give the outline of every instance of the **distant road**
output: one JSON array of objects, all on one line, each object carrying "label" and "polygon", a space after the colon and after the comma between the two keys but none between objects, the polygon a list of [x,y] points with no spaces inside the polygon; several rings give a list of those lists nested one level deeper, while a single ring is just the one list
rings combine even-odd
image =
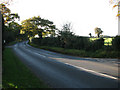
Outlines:
[{"label": "distant road", "polygon": [[45,83],[54,88],[118,88],[118,60],[116,59],[101,59],[83,58],[65,55],[53,52],[40,49],[32,47],[25,42],[21,42],[16,44],[12,47],[15,53],[20,59],[22,61],[41,79],[44,81],[45,81]]}]

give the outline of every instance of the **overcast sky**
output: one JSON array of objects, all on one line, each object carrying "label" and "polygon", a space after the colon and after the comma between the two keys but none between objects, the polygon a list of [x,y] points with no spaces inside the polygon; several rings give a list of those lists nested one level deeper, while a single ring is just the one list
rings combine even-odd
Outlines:
[{"label": "overcast sky", "polygon": [[12,5],[9,6],[9,7],[13,13],[17,13],[20,15],[21,21],[29,18],[35,16],[41,16],[41,18],[50,19],[48,20],[53,21],[56,26],[60,29],[64,23],[71,22],[73,27],[73,32],[77,35],[84,36],[88,36],[89,33],[92,33],[92,35],[96,35],[94,33],[94,28],[97,27],[101,28],[103,31],[103,35],[107,35],[114,36],[118,34],[118,20],[116,16],[117,12],[117,8],[113,9],[112,10],[112,5],[110,5],[109,0],[14,0]]}]

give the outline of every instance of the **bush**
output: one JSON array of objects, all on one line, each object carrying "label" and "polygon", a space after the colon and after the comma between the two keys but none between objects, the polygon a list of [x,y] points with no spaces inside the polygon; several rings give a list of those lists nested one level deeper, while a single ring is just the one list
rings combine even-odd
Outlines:
[{"label": "bush", "polygon": [[74,36],[74,35],[68,38],[64,38],[64,40],[61,39],[61,36],[55,37],[47,37],[42,39],[36,38],[33,39],[33,43],[41,46],[49,46],[56,47],[60,47],[68,49],[76,49],[81,50],[94,51],[100,49],[104,46],[104,39],[102,38],[99,39],[91,42],[90,41],[88,37]]},{"label": "bush", "polygon": [[71,43],[73,47],[71,48],[76,49],[80,49],[78,50],[82,49],[86,49],[90,42],[89,43],[89,38],[85,37],[75,36],[77,37],[74,37],[73,41]]},{"label": "bush", "polygon": [[95,51],[103,48],[104,44],[104,39],[102,38],[95,40],[88,43],[86,49],[86,50],[91,51]]},{"label": "bush", "polygon": [[120,36],[116,36],[112,41],[112,45],[113,49],[119,51],[120,49]]},{"label": "bush", "polygon": [[15,41],[16,38],[15,37],[14,31],[13,33],[12,30],[9,28],[5,26],[2,28],[4,29],[3,38],[5,40],[5,44],[7,44],[13,41]]},{"label": "bush", "polygon": [[39,45],[41,40],[38,38],[34,38],[33,40],[32,38],[32,43]]}]

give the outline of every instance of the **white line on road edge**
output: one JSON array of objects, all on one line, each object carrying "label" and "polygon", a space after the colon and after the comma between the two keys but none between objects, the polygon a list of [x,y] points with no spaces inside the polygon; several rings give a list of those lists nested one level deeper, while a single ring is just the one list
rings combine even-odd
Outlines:
[{"label": "white line on road edge", "polygon": [[91,70],[87,69],[77,66],[67,63],[64,64],[71,65],[72,66],[83,70],[94,74],[106,77],[113,79],[118,79],[118,78],[108,75],[104,74]]}]

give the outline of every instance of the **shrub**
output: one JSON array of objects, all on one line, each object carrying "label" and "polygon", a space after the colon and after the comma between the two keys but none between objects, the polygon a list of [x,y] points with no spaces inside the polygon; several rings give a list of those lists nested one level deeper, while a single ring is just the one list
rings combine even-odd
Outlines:
[{"label": "shrub", "polygon": [[112,46],[114,49],[115,50],[119,51],[120,49],[120,36],[116,36],[113,40],[112,42]]},{"label": "shrub", "polygon": [[34,38],[33,40],[32,38],[32,43],[39,45],[41,41],[40,38]]},{"label": "shrub", "polygon": [[103,48],[104,44],[104,39],[102,38],[95,40],[88,43],[87,45],[88,45],[86,49],[86,50],[91,51],[95,51]]}]

